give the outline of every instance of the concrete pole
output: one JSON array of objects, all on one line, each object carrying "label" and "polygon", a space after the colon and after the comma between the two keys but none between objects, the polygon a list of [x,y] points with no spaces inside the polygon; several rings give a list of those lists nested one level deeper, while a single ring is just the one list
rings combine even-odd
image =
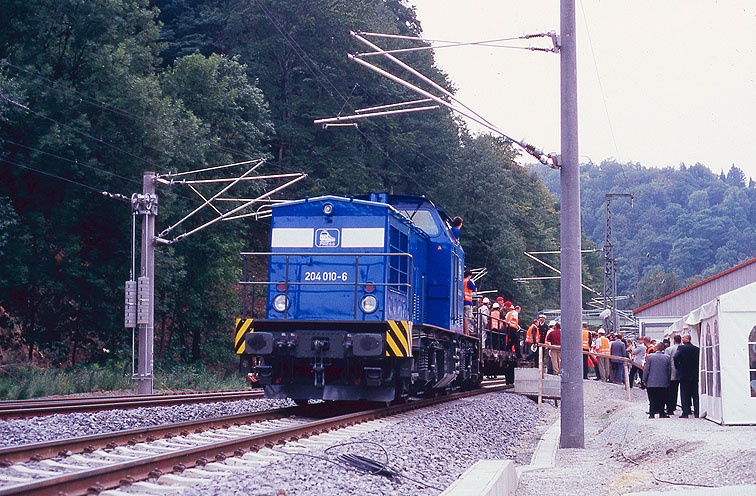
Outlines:
[{"label": "concrete pole", "polygon": [[[155,172],[144,172],[143,179],[143,201],[140,211],[143,215],[141,253],[141,277],[147,278],[149,286],[147,297],[149,301],[148,318],[147,324],[139,324],[139,339],[137,393],[141,395],[153,394],[153,358],[154,336],[154,293],[155,267],[154,263],[155,247],[154,241],[155,235],[155,224],[157,213],[157,201],[155,185]],[[154,197],[154,205],[150,198]]]},{"label": "concrete pole", "polygon": [[582,367],[582,336],[581,332],[582,308],[580,187],[579,173],[576,40],[575,0],[560,0],[561,62],[561,211],[560,216],[561,268],[562,274],[560,282],[561,298],[561,336],[562,366],[561,393],[562,403],[560,448],[584,448],[584,413]]}]

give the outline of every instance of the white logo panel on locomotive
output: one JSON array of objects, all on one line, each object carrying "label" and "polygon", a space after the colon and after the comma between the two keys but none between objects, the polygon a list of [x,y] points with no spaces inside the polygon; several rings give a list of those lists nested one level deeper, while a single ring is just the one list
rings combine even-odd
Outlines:
[{"label": "white logo panel on locomotive", "polygon": [[339,245],[340,234],[338,229],[317,229],[315,232],[315,246],[322,248],[329,248],[338,247]]}]

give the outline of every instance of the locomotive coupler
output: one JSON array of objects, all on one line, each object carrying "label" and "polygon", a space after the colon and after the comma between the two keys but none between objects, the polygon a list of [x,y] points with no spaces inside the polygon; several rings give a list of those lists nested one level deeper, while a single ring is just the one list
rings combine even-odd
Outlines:
[{"label": "locomotive coupler", "polygon": [[329,348],[329,341],[326,339],[314,339],[312,342],[314,352],[314,363],[313,367],[314,377],[314,386],[317,388],[323,388],[325,384],[323,356]]}]

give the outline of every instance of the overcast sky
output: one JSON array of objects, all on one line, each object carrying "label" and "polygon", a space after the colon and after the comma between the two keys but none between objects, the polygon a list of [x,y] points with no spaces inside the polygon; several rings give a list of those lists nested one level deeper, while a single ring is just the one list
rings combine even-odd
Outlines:
[{"label": "overcast sky", "polygon": [[[711,0],[577,0],[579,144],[580,160],[599,163],[607,157],[655,168],[700,162],[718,173],[734,164],[756,180],[756,0],[715,1]],[[559,151],[559,54],[497,48],[461,47],[435,50],[438,64],[448,73],[458,89],[458,97],[514,138],[523,139],[547,152]],[[472,41],[559,30],[559,0],[408,0],[415,6],[426,37],[450,40]],[[531,45],[548,46],[549,42],[534,40]]]}]

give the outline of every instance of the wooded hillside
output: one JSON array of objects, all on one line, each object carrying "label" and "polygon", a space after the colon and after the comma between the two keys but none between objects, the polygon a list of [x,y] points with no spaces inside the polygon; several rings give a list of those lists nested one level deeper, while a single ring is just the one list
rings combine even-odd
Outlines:
[{"label": "wooded hillside", "polygon": [[[355,30],[420,35],[421,23],[402,0],[156,0],[6,0],[0,10],[0,344],[4,360],[29,359],[54,365],[130,356],[131,332],[123,329],[123,281],[129,278],[132,220],[129,196],[140,191],[143,171],[183,171],[266,157],[263,173],[306,172],[310,177],[285,195],[360,194],[377,191],[426,195],[450,214],[465,217],[462,241],[471,267],[487,266],[491,274],[480,284],[522,305],[528,317],[541,308],[558,306],[558,282],[515,284],[512,277],[552,274],[522,257],[522,250],[557,249],[559,216],[553,199],[536,175],[514,163],[519,152],[505,141],[487,135],[472,137],[459,120],[444,110],[362,121],[359,128],[323,129],[312,124],[313,119],[351,112],[357,108],[415,99],[415,95],[350,63],[345,55],[359,50],[348,34]],[[264,221],[222,222],[174,245],[157,249],[156,358],[163,363],[202,361],[232,368],[231,328],[238,306],[234,284],[240,279],[239,250],[265,250],[270,235]],[[159,188],[158,232],[201,203],[188,190]],[[454,84],[435,66],[432,51],[405,54],[402,59],[451,90]],[[601,276],[600,265],[585,270],[587,281]],[[238,196],[261,191],[251,185]],[[126,197],[122,200],[101,194],[105,191]]]},{"label": "wooded hillside", "polygon": [[[756,184],[752,178],[746,178],[742,170],[733,165],[729,171],[716,174],[702,164],[660,169],[648,168],[638,164],[620,164],[613,161],[605,161],[600,164],[581,164],[581,191],[582,227],[587,237],[599,246],[603,246],[606,233],[606,193],[631,193],[635,196],[632,206],[629,199],[613,199],[612,204],[614,244],[618,267],[617,279],[618,295],[636,295],[624,304],[628,308],[635,308],[727,269],[756,256]],[[543,167],[536,167],[550,191],[559,197],[559,173]]]}]

